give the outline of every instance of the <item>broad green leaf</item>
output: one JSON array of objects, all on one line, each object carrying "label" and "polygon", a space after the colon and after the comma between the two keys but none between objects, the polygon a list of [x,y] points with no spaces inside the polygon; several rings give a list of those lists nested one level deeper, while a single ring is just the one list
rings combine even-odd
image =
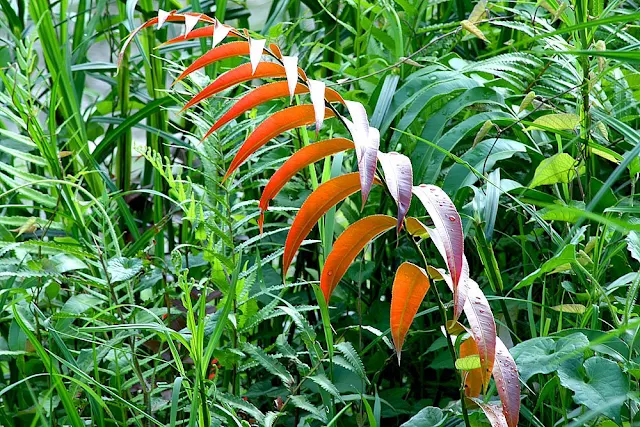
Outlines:
[{"label": "broad green leaf", "polygon": [[107,271],[110,277],[111,282],[114,283],[125,281],[132,278],[142,270],[142,261],[139,259],[133,259],[122,257],[118,258],[114,258],[108,261],[107,266]]},{"label": "broad green leaf", "polygon": [[534,374],[548,374],[556,371],[562,367],[566,368],[579,366],[582,363],[584,351],[589,347],[589,341],[585,335],[581,333],[577,333],[555,340],[550,337],[542,337],[530,339],[519,344],[512,348],[511,352],[517,365],[521,380],[526,383]]},{"label": "broad green leaf", "polygon": [[401,425],[400,427],[424,427],[428,426],[433,427],[437,427],[442,425],[446,419],[444,413],[440,408],[428,406],[421,410],[409,420]]},{"label": "broad green leaf", "polygon": [[576,168],[580,174],[584,169],[584,165],[578,165],[578,162],[566,153],[559,153],[543,160],[537,167],[532,181],[529,187],[534,188],[543,185],[548,185],[560,183],[567,183],[576,177]]},{"label": "broad green leaf", "polygon": [[566,366],[558,370],[558,374],[561,384],[574,392],[574,401],[594,411],[600,412],[620,424],[620,412],[629,389],[627,380],[617,363],[598,356],[587,359],[583,366],[584,370],[580,369],[572,369]]}]

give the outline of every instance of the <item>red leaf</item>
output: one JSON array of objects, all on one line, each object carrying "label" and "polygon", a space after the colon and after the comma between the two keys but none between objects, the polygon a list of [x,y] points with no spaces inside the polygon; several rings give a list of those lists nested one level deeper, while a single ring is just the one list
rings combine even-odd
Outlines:
[{"label": "red leaf", "polygon": [[[481,368],[471,369],[473,370],[463,372],[464,376],[465,395],[468,397],[479,397],[483,385]],[[474,338],[469,338],[460,344],[460,358],[462,358],[474,355],[478,355],[478,350]]]},{"label": "red leaf", "polygon": [[496,346],[495,363],[493,369],[493,375],[496,385],[498,393],[502,402],[502,411],[509,427],[516,427],[518,423],[520,408],[520,396],[521,388],[516,364],[513,358],[504,344],[499,337],[496,340]]},{"label": "red leaf", "polygon": [[492,404],[486,404],[478,399],[472,399],[482,409],[490,423],[492,427],[509,427],[505,418],[501,410],[500,406]]},{"label": "red leaf", "polygon": [[[294,128],[311,124],[315,119],[313,105],[300,105],[287,108],[277,112],[268,118],[255,129],[243,144],[232,161],[223,179],[224,182],[236,169],[248,159],[248,157],[272,139],[286,131]],[[334,117],[332,110],[326,109],[326,117]]]},{"label": "red leaf", "polygon": [[[279,81],[260,86],[239,99],[209,130],[201,140],[205,139],[215,131],[225,124],[241,115],[245,112],[261,104],[271,100],[287,96],[289,95],[288,84],[286,81]],[[329,102],[342,102],[342,98],[338,93],[331,89],[326,89],[326,97]],[[309,92],[308,88],[301,84],[297,84],[295,94],[301,94]]]},{"label": "red leaf", "polygon": [[324,295],[326,301],[328,302],[333,291],[344,275],[350,265],[358,254],[369,242],[395,225],[396,219],[390,216],[384,215],[373,215],[361,219],[349,226],[336,240],[329,255],[327,257],[322,273],[320,281],[320,287]]},{"label": "red leaf", "polygon": [[463,266],[464,248],[464,238],[461,221],[460,217],[453,203],[444,191],[437,186],[422,184],[423,185],[413,187],[413,192],[420,200],[425,207],[436,228],[440,233],[443,243],[446,256],[445,260],[453,280],[454,288],[454,294],[457,294],[456,289],[460,280]]},{"label": "red leaf", "polygon": [[282,60],[283,56],[277,44],[271,43],[269,46],[270,51],[279,59]]},{"label": "red leaf", "polygon": [[[212,37],[214,33],[214,26],[207,26],[205,27],[197,28],[190,32],[186,37],[183,35],[175,37],[159,45],[159,47],[182,42],[199,38],[208,37]],[[234,37],[240,37],[233,32],[232,32],[227,36]]]},{"label": "red leaf", "polygon": [[429,278],[425,271],[421,268],[409,262],[404,262],[397,270],[393,284],[390,314],[390,324],[391,332],[394,343],[399,364],[400,364],[401,350],[407,333],[420,306],[430,286]]},{"label": "red leaf", "polygon": [[252,72],[252,68],[250,63],[241,65],[222,74],[216,80],[210,84],[194,97],[184,106],[180,113],[205,99],[233,86],[257,78],[268,78],[285,77],[285,68],[278,64],[267,62],[263,62],[258,65],[255,73]]},{"label": "red leaf", "polygon": [[[166,15],[160,16],[167,22],[184,22],[186,16],[198,16],[198,20],[203,22],[212,23],[216,22],[215,19],[200,13],[178,13],[172,10],[167,17]],[[118,68],[122,61],[124,54],[130,43],[138,32],[145,28],[155,25],[159,23],[159,18],[155,17],[150,19],[131,32],[124,41],[118,57]],[[181,37],[184,41],[184,36]]]},{"label": "red leaf", "polygon": [[250,55],[250,47],[248,42],[244,41],[238,41],[221,45],[210,50],[205,54],[200,57],[182,72],[178,78],[171,84],[174,85],[178,82],[186,77],[193,72],[206,66],[221,60],[237,56],[246,55]]},{"label": "red leaf", "polygon": [[413,182],[412,167],[410,159],[403,155],[395,152],[387,153],[379,152],[378,157],[383,170],[388,188],[392,196],[398,205],[398,214],[397,233],[401,229],[403,221],[409,209],[411,203]]},{"label": "red leaf", "polygon": [[354,147],[353,142],[344,138],[335,138],[318,142],[304,147],[292,155],[275,173],[270,179],[263,191],[259,205],[261,212],[258,222],[261,234],[264,218],[264,211],[266,211],[269,203],[295,174],[305,167],[325,157]]},{"label": "red leaf", "polygon": [[286,240],[283,257],[283,275],[285,276],[290,266],[294,256],[303,241],[320,218],[332,207],[360,189],[358,173],[350,173],[332,179],[322,184],[314,191],[309,196],[301,207],[293,221]]}]

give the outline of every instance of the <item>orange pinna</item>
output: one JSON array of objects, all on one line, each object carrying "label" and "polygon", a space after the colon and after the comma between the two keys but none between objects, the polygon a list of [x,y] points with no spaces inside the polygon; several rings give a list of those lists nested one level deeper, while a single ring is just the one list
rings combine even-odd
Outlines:
[{"label": "orange pinna", "polygon": [[390,324],[392,336],[396,350],[398,361],[400,364],[401,351],[406,335],[421,304],[430,286],[429,278],[425,270],[409,262],[404,262],[398,269],[393,283],[390,316]]},{"label": "orange pinna", "polygon": [[349,226],[338,238],[334,244],[332,250],[327,258],[320,280],[320,287],[324,295],[326,301],[328,302],[333,291],[344,275],[346,271],[357,255],[369,242],[386,231],[394,227],[397,220],[393,217],[385,215],[373,215],[361,219]]}]

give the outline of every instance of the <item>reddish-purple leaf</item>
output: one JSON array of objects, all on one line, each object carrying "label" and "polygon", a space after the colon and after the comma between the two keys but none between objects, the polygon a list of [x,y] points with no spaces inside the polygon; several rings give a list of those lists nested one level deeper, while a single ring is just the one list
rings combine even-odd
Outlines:
[{"label": "reddish-purple leaf", "polygon": [[475,398],[471,400],[473,400],[483,411],[485,415],[489,421],[492,427],[509,427],[505,418],[501,410],[500,406],[493,404],[488,404],[484,403],[480,400]]},{"label": "reddish-purple leaf", "polygon": [[413,182],[412,167],[410,159],[403,155],[395,152],[387,153],[378,152],[378,158],[383,170],[388,188],[391,194],[398,206],[398,215],[397,232],[399,233],[411,203]]},{"label": "reddish-purple leaf", "polygon": [[508,350],[500,338],[496,338],[496,348],[495,361],[493,369],[493,375],[496,385],[498,393],[502,402],[502,411],[509,427],[516,427],[518,423],[520,408],[520,396],[521,388],[516,363]]},{"label": "reddish-purple leaf", "polygon": [[[354,140],[360,178],[361,182],[362,206],[366,203],[372,184],[375,175],[380,137],[379,131],[375,128],[370,127],[364,128],[362,120],[363,116],[359,116],[359,124],[352,122],[348,119],[344,118],[343,119]],[[345,101],[347,105],[351,105],[358,104],[351,101]],[[366,121],[366,112],[364,118]]]},{"label": "reddish-purple leaf", "polygon": [[[457,286],[451,280],[450,276],[446,276],[451,283],[448,283],[453,292],[454,310],[454,320],[457,320],[462,312],[466,301],[467,301],[468,287],[467,279],[469,278],[469,268],[466,258],[463,254],[463,264],[461,274],[461,278]],[[428,233],[441,256],[446,262],[447,258],[447,254],[446,249],[441,231],[437,229],[427,229]]]},{"label": "reddish-purple leaf", "polygon": [[464,251],[464,238],[460,216],[459,215],[454,204],[445,192],[437,186],[422,184],[423,185],[413,187],[413,192],[420,200],[425,207],[435,226],[440,232],[443,242],[446,255],[445,259],[454,284],[454,288],[458,286],[462,271]]},{"label": "reddish-purple leaf", "polygon": [[467,278],[468,294],[468,298],[464,306],[464,311],[470,326],[470,332],[477,345],[481,363],[484,391],[488,387],[493,369],[496,351],[496,344],[497,338],[495,321],[488,301],[476,282]]},{"label": "reddish-purple leaf", "polygon": [[[469,332],[476,343],[481,363],[483,386],[485,390],[489,384],[494,365],[497,335],[495,321],[488,301],[476,282],[469,278],[467,273],[465,273],[459,287],[465,286],[467,293],[467,298],[464,304],[463,310],[466,316],[470,326]],[[453,291],[454,287],[451,277],[442,269],[436,269],[440,274],[447,284],[449,288]],[[438,234],[437,229],[429,229],[429,233],[432,240],[434,235]],[[466,257],[463,264],[467,265]]]}]

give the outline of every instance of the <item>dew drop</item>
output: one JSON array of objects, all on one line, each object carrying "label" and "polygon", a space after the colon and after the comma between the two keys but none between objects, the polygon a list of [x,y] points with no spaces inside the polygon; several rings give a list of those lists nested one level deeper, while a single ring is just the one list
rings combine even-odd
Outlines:
[{"label": "dew drop", "polygon": [[333,272],[332,274],[332,271],[328,271],[327,275],[330,276],[332,276]]},{"label": "dew drop", "polygon": [[451,215],[450,217],[449,215],[449,220],[453,222],[454,221],[457,219],[455,217]]}]

